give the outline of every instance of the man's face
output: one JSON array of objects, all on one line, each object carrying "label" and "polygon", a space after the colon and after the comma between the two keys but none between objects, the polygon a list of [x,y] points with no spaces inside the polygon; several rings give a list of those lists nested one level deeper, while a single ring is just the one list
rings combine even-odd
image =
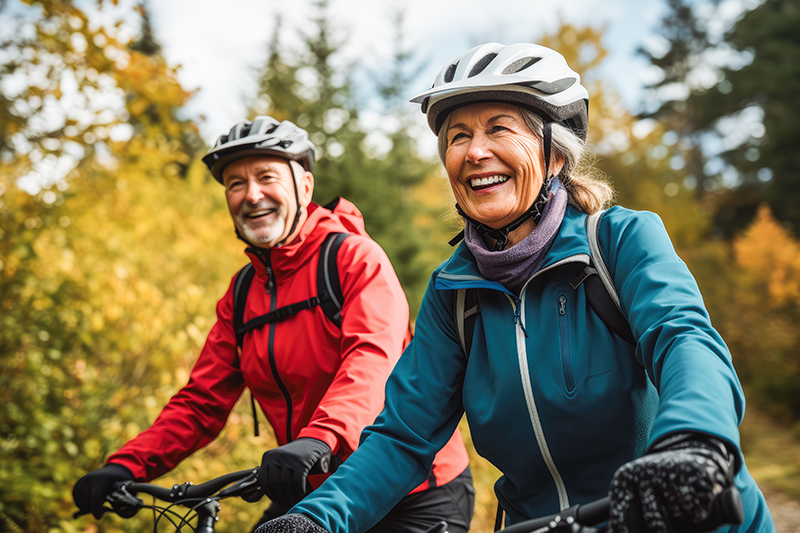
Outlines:
[{"label": "man's face", "polygon": [[[313,177],[311,173],[304,171],[301,165],[283,158],[272,156],[255,156],[237,160],[225,167],[222,174],[229,211],[238,230],[249,243],[264,248],[271,248],[294,237],[305,219],[305,208],[311,200],[313,189]],[[295,193],[289,164],[294,165],[301,211],[301,219],[293,235],[288,235],[298,208],[295,201]]]}]

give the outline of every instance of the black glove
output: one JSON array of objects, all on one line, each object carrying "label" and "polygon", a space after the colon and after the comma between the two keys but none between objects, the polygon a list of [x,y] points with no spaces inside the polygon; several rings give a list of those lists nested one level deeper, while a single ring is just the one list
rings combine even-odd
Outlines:
[{"label": "black glove", "polygon": [[255,533],[331,533],[314,522],[306,516],[302,514],[288,514],[272,520],[260,526],[256,529]]},{"label": "black glove", "polygon": [[697,533],[710,531],[723,524],[702,523],[709,518],[712,502],[717,495],[733,483],[732,459],[724,444],[713,438],[696,434],[684,434],[667,439],[649,454],[625,464],[616,471],[610,489],[611,504],[609,526],[613,533],[641,532],[646,533]]},{"label": "black glove", "polygon": [[112,494],[115,482],[132,481],[136,478],[127,467],[113,463],[109,463],[101,468],[85,475],[78,480],[73,489],[73,498],[78,508],[82,511],[91,512],[95,518],[100,518],[104,512],[104,504],[108,495]]},{"label": "black glove", "polygon": [[320,472],[324,473],[328,471],[332,453],[331,448],[325,443],[315,438],[300,438],[282,446],[275,448],[264,453],[261,466],[258,473],[258,485],[256,494],[241,496],[246,500],[252,502],[257,501],[264,494],[271,500],[285,506],[290,507],[302,500],[311,489],[307,484],[307,477],[313,466],[320,462]]}]

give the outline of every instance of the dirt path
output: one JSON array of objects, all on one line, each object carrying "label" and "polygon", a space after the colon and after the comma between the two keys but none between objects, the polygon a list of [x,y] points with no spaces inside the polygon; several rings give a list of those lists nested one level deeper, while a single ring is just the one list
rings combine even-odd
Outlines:
[{"label": "dirt path", "polygon": [[773,517],[777,533],[800,533],[800,502],[791,499],[784,494],[770,489],[769,487],[761,487],[764,494]]},{"label": "dirt path", "polygon": [[784,424],[771,419],[758,411],[752,405],[748,405],[746,416],[741,428],[742,446],[748,468],[764,494],[773,517],[777,533],[800,533],[800,427]]}]

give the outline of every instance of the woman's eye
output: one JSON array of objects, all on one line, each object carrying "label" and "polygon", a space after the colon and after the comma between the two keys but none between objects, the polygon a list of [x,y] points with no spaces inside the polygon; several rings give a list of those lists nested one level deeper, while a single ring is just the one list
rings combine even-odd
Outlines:
[{"label": "woman's eye", "polygon": [[489,133],[497,133],[508,130],[509,129],[505,127],[500,125],[494,125],[489,129]]},{"label": "woman's eye", "polygon": [[458,140],[468,137],[463,133],[456,133],[458,134],[454,135],[450,142],[450,144],[452,144]]}]

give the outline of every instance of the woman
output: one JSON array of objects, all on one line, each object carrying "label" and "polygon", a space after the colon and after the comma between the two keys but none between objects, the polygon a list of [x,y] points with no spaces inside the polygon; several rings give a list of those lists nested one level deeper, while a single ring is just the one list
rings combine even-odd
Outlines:
[{"label": "woman", "polygon": [[[574,175],[586,138],[588,94],[560,54],[540,46],[487,44],[473,49],[445,65],[430,90],[416,97],[439,140],[440,154],[465,223],[464,241],[432,275],[416,324],[416,333],[387,384],[385,409],[373,425],[364,431],[359,449],[333,477],[281,519],[266,524],[258,533],[285,531],[331,532],[364,531],[379,520],[407,491],[427,477],[433,457],[466,412],[476,450],[503,471],[495,489],[509,524],[610,495],[612,531],[705,531],[710,500],[734,480],[744,501],[745,522],[729,531],[775,531],[764,498],[747,471],[739,449],[738,425],[743,415],[744,398],[728,350],[711,324],[694,279],[676,254],[658,216],[616,207],[605,213],[598,230],[600,250],[619,294],[620,306],[633,334],[633,345],[614,334],[588,305],[584,283],[573,284],[591,258],[585,221],[611,199],[611,189],[602,182]],[[453,318],[458,288],[475,292],[480,308],[466,353],[459,340],[460,323]]]}]

